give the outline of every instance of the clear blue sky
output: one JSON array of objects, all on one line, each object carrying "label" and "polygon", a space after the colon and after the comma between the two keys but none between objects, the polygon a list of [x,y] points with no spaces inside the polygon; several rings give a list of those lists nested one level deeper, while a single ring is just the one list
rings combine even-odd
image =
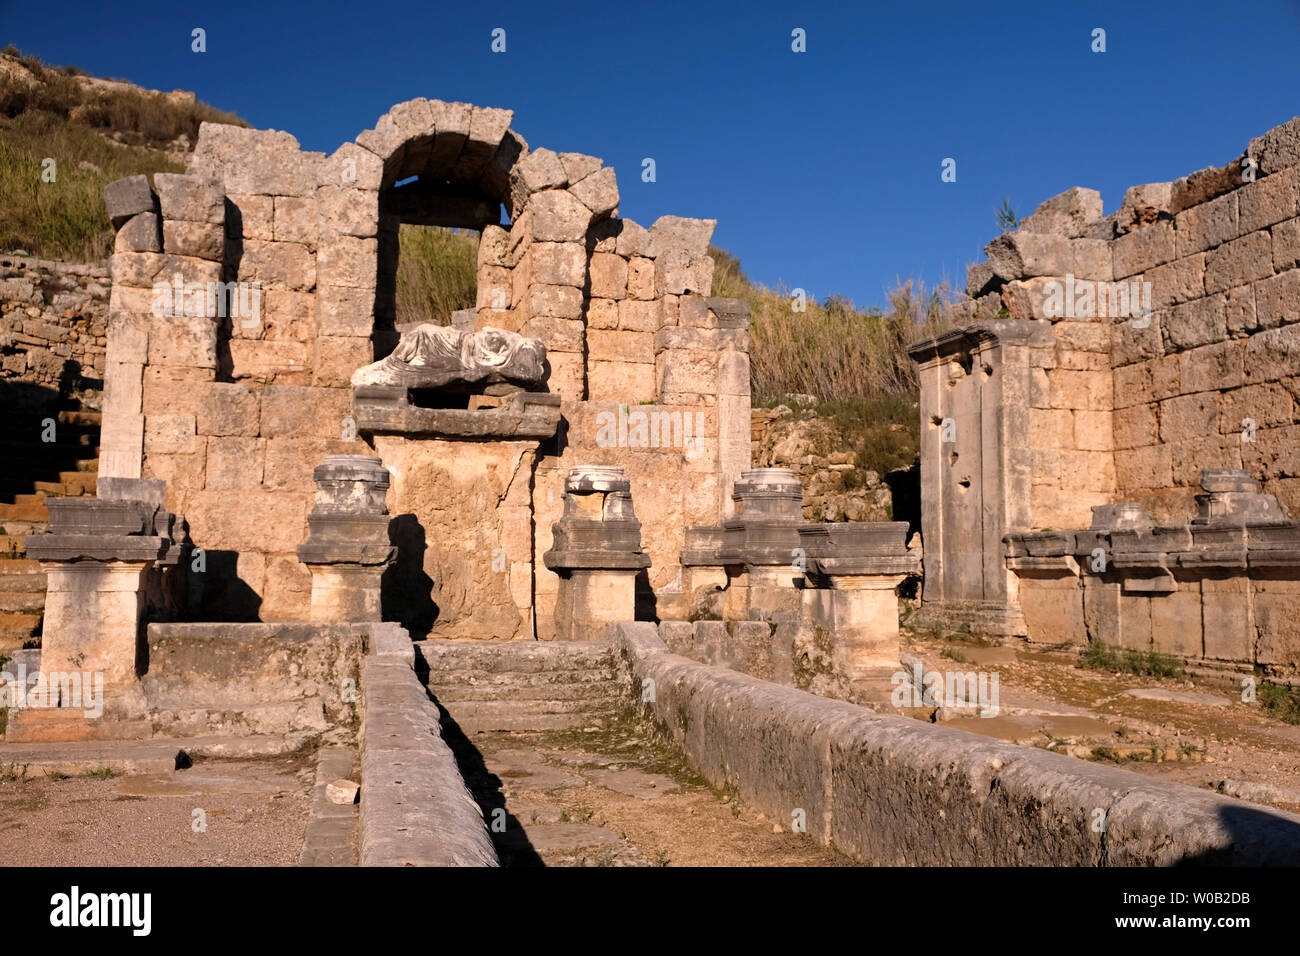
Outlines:
[{"label": "clear blue sky", "polygon": [[[828,4],[654,0],[386,4],[373,0],[192,4],[111,0],[49,4],[0,0],[0,39],[47,60],[165,90],[182,88],[261,127],[289,130],[306,148],[333,151],[397,101],[422,96],[515,109],[514,127],[533,145],[600,155],[619,172],[623,216],[647,224],[665,213],[717,218],[715,243],[739,256],[747,273],[760,282],[806,288],[812,295],[844,294],[862,305],[880,302],[897,277],[958,280],[997,231],[993,210],[1006,195],[1022,216],[1043,200],[1076,184],[1100,189],[1109,213],[1131,184],[1167,180],[1236,158],[1251,137],[1300,113],[1300,2],[1072,3],[1068,2]],[[191,53],[190,30],[207,30],[207,53]],[[656,159],[657,183],[640,182],[641,160]],[[940,182],[940,163],[957,159],[957,183]],[[506,29],[507,53],[491,53],[491,30]],[[807,53],[791,52],[791,30],[806,30]],[[1090,52],[1094,27],[1106,29],[1106,53]]]}]

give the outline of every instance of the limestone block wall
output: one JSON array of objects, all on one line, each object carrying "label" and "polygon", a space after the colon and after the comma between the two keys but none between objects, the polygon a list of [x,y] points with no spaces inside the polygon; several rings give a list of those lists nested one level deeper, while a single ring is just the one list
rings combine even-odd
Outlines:
[{"label": "limestone block wall", "polygon": [[[568,469],[577,464],[627,464],[655,565],[644,584],[647,593],[674,582],[685,522],[716,523],[726,508],[729,480],[749,464],[748,316],[742,304],[709,298],[713,264],[706,252],[714,221],[663,217],[648,229],[619,218],[615,171],[594,157],[530,148],[510,127],[511,111],[422,99],[396,105],[369,130],[329,154],[302,151],[289,133],[204,124],[185,175],[134,177],[111,185],[105,195],[118,235],[112,260],[101,475],[167,479],[167,507],[189,519],[192,539],[210,562],[198,592],[200,615],[269,620],[306,620],[311,580],[294,551],[306,536],[313,467],[328,454],[389,452],[402,473],[391,488],[390,513],[428,519],[423,570],[484,637],[541,636],[558,579],[540,565]],[[477,322],[542,339],[548,350],[548,390],[563,397],[561,436],[496,463],[509,471],[496,501],[474,482],[482,458],[463,442],[413,449],[391,441],[384,450],[353,427],[350,375],[396,346],[394,291],[398,225],[406,221],[480,228]],[[624,421],[637,409],[677,416],[662,444],[636,428],[609,431],[602,410]],[[417,463],[444,465],[444,475],[415,477]],[[475,521],[492,535],[445,533]],[[478,605],[467,595],[487,581],[489,598]]]},{"label": "limestone block wall", "polygon": [[19,382],[56,390],[74,372],[89,387],[98,387],[104,375],[107,339],[108,271],[104,266],[56,261],[16,255],[0,256],[0,383]]},{"label": "limestone block wall", "polygon": [[[1287,507],[1300,507],[1300,474],[1296,468],[1300,351],[1296,346],[1300,274],[1300,117],[1251,141],[1233,161],[1174,181],[1132,187],[1116,212],[1104,216],[1099,193],[1077,187],[1045,202],[1013,231],[986,246],[987,260],[971,267],[959,318],[973,323],[963,332],[920,343],[911,350],[922,371],[922,487],[927,603],[979,600],[1003,603],[1002,624],[1019,634],[1017,579],[994,571],[1004,534],[1089,527],[1093,507],[1123,500],[1139,502],[1157,524],[1178,524],[1189,520],[1203,469],[1244,468]],[[961,337],[980,339],[997,323],[1020,321],[1037,328],[1027,349],[1031,368],[1027,393],[973,399],[970,383],[955,371],[978,366],[977,349],[962,344]],[[936,425],[966,409],[991,409],[1023,431],[984,430],[979,439],[981,510],[949,507],[957,493],[942,479],[972,452],[939,440]],[[1001,459],[1007,475],[1024,506],[995,507],[982,466]],[[982,530],[977,557],[971,554],[975,524]],[[957,445],[971,437],[958,423]]]},{"label": "limestone block wall", "polygon": [[[1155,311],[1149,328],[1115,325],[1114,368],[1116,473],[1121,497],[1143,502],[1157,521],[1180,519],[1190,511],[1201,468],[1245,468],[1293,512],[1300,507],[1300,477],[1295,462],[1300,419],[1295,403],[1300,385],[1300,218],[1300,122],[1298,118],[1250,142],[1241,157],[1219,169],[1207,169],[1175,182],[1134,188],[1125,199],[1126,208],[1141,206],[1142,217],[1112,243],[1116,277],[1150,281]],[[1253,181],[1246,180],[1242,170],[1254,169]]]},{"label": "limestone block wall", "polygon": [[1049,322],[1055,339],[1052,350],[1038,354],[1031,427],[1035,459],[1034,527],[1086,527],[1088,506],[1115,499],[1140,501],[1157,522],[1184,520],[1191,512],[1201,469],[1244,467],[1287,506],[1300,507],[1300,480],[1293,465],[1300,352],[1296,347],[1300,278],[1300,117],[1251,141],[1236,159],[1169,183],[1146,184],[1129,189],[1119,209],[1103,218],[1100,194],[1076,188],[1046,202],[1014,232],[1001,236],[986,248],[988,260],[970,268],[965,313],[975,320],[999,316]]}]

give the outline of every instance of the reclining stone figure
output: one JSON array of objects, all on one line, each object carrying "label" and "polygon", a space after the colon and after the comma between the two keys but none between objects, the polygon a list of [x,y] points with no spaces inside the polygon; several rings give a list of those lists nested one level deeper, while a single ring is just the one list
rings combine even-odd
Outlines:
[{"label": "reclining stone figure", "polygon": [[527,385],[539,384],[545,376],[545,346],[540,340],[525,338],[515,333],[490,327],[473,332],[458,330],[451,327],[425,323],[403,333],[398,345],[390,355],[358,370],[351,377],[351,385],[417,388],[435,388],[447,385],[505,381]]}]

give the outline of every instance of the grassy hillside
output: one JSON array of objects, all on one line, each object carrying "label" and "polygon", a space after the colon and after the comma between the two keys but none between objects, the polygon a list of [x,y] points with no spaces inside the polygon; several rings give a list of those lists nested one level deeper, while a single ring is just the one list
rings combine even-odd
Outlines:
[{"label": "grassy hillside", "polygon": [[[111,253],[113,234],[103,201],[103,186],[123,176],[183,171],[185,154],[193,146],[201,121],[247,125],[241,118],[195,101],[192,94],[151,92],[121,81],[98,80],[73,67],[53,68],[10,47],[0,53],[0,196],[0,251],[20,249],[43,257],[100,260]],[[41,177],[53,158],[53,182]]]}]

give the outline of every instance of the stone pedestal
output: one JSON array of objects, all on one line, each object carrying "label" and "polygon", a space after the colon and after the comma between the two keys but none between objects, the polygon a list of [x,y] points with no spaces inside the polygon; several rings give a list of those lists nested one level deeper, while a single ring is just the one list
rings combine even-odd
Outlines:
[{"label": "stone pedestal", "polygon": [[565,482],[564,513],[552,528],[554,546],[542,557],[547,567],[559,574],[560,584],[555,613],[556,640],[603,641],[608,623],[635,620],[636,578],[650,563],[640,544],[640,524],[634,513],[629,481],[620,467],[583,466],[572,469]]},{"label": "stone pedestal", "polygon": [[100,717],[118,721],[144,717],[144,699],[137,680],[147,665],[142,625],[151,578],[161,567],[175,564],[184,545],[183,524],[161,507],[163,483],[124,479],[125,487],[106,487],[107,494],[133,494],[135,498],[48,498],[50,517],[45,534],[26,536],[27,556],[40,562],[47,584],[39,678],[46,689],[39,710],[19,713],[11,723],[8,740],[75,739],[116,735],[99,727]]},{"label": "stone pedestal", "polygon": [[[722,527],[689,527],[685,529],[685,546],[680,554],[682,573],[682,589],[686,606],[680,617],[692,620],[722,620],[728,585],[727,571],[719,556],[724,543],[724,532]],[[661,612],[661,619],[667,617]]]},{"label": "stone pedestal", "polygon": [[315,622],[378,622],[382,620],[381,586],[383,574],[396,554],[388,535],[389,517],[385,499],[391,476],[378,457],[333,454],[312,473],[317,487],[314,507],[308,518],[310,532],[308,541],[298,547],[299,558],[312,572],[311,620]]},{"label": "stone pedestal", "polygon": [[804,618],[828,632],[835,671],[852,681],[866,678],[875,669],[899,666],[898,606],[895,588],[908,576],[920,572],[918,558],[906,548],[907,522],[882,523],[808,524],[798,528],[808,567],[803,594]]},{"label": "stone pedestal", "polygon": [[723,545],[718,558],[733,570],[725,611],[728,619],[772,620],[784,612],[797,617],[800,601],[796,586],[803,576],[806,564],[797,529],[802,522],[802,487],[791,468],[746,469],[733,486],[734,515],[723,523]]}]

